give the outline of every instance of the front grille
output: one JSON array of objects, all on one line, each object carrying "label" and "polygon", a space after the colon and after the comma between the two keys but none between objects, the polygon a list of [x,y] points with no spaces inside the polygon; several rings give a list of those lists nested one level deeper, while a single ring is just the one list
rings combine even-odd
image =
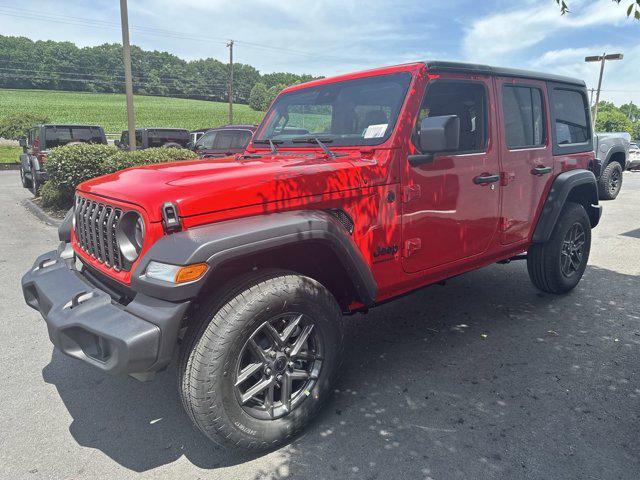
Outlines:
[{"label": "front grille", "polygon": [[75,235],[78,246],[89,255],[108,267],[118,271],[130,268],[130,264],[124,265],[122,256],[116,240],[116,228],[123,213],[121,209],[107,204],[94,201],[84,197],[77,197],[75,209]]}]

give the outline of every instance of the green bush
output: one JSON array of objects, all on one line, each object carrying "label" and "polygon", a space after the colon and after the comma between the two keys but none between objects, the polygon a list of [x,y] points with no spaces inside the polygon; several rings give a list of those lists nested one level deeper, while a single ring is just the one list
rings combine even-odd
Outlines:
[{"label": "green bush", "polygon": [[176,148],[151,148],[132,152],[119,150],[107,145],[83,144],[61,146],[52,149],[46,157],[45,166],[50,178],[42,188],[41,194],[44,207],[70,208],[77,185],[87,180],[131,167],[196,158],[196,154],[189,150]]},{"label": "green bush", "polygon": [[14,113],[16,114],[5,115],[0,121],[0,138],[15,140],[19,140],[21,137],[26,136],[29,129],[38,124],[41,124],[49,122],[49,118],[44,115],[38,115],[27,113]]}]

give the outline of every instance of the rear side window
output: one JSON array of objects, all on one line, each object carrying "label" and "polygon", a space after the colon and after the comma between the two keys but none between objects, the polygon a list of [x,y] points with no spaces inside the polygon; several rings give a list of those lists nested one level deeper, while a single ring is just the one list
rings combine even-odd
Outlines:
[{"label": "rear side window", "polygon": [[544,145],[545,140],[543,106],[540,89],[520,86],[505,85],[502,94],[505,141],[508,149],[517,149],[537,147]]},{"label": "rear side window", "polygon": [[590,138],[590,129],[586,103],[583,94],[575,90],[555,89],[553,96],[553,106],[555,113],[555,121],[556,145],[560,146],[578,144],[588,142]]},{"label": "rear side window", "polygon": [[51,148],[63,145],[72,142],[97,143],[104,143],[102,132],[99,128],[91,127],[57,126],[45,128],[45,142],[46,148]]},{"label": "rear side window", "polygon": [[148,147],[161,147],[168,143],[176,143],[181,145],[185,145],[189,140],[189,134],[181,131],[169,130],[164,131],[152,130],[148,130]]}]

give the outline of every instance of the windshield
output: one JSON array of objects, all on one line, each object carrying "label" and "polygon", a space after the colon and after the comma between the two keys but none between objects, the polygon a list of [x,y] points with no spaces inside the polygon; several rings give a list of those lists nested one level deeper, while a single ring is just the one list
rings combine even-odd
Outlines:
[{"label": "windshield", "polygon": [[291,140],[301,138],[316,137],[335,146],[376,145],[383,142],[390,136],[406,94],[411,78],[409,73],[404,72],[326,84],[285,93],[276,99],[254,139],[258,143],[264,143],[270,140],[286,146],[300,143]]},{"label": "windshield", "polygon": [[97,127],[86,127],[60,126],[58,127],[46,127],[45,132],[45,142],[46,148],[51,148],[64,145],[71,142],[104,143],[103,136],[101,129]]}]

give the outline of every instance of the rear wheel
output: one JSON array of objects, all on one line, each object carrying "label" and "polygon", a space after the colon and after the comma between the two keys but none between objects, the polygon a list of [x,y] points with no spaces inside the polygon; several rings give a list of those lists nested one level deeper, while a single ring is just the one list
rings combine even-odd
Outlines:
[{"label": "rear wheel", "polygon": [[185,339],[180,362],[179,386],[184,407],[196,426],[212,440],[225,446],[257,451],[272,448],[288,440],[301,430],[317,412],[331,391],[331,385],[337,371],[341,348],[341,312],[333,296],[320,284],[311,278],[280,272],[272,276],[247,282],[222,302],[213,302],[201,309]]},{"label": "rear wheel", "polygon": [[31,182],[30,189],[34,196],[38,196],[39,195],[39,191],[42,185],[42,183],[37,179],[34,168],[32,166],[31,171]]},{"label": "rear wheel", "polygon": [[577,285],[583,274],[587,264],[590,250],[591,238],[591,226],[589,218],[583,206],[575,203],[567,203],[564,208],[558,220],[550,238],[546,243],[532,244],[528,251],[527,260],[528,273],[533,284],[539,289],[548,293],[561,294],[569,291]]},{"label": "rear wheel", "polygon": [[620,191],[623,179],[623,170],[621,165],[617,161],[613,161],[606,166],[602,173],[598,183],[599,197],[603,200],[612,200],[616,198]]},{"label": "rear wheel", "polygon": [[21,165],[20,170],[20,174],[22,186],[29,189],[32,187],[31,180],[26,177],[23,167]]}]

